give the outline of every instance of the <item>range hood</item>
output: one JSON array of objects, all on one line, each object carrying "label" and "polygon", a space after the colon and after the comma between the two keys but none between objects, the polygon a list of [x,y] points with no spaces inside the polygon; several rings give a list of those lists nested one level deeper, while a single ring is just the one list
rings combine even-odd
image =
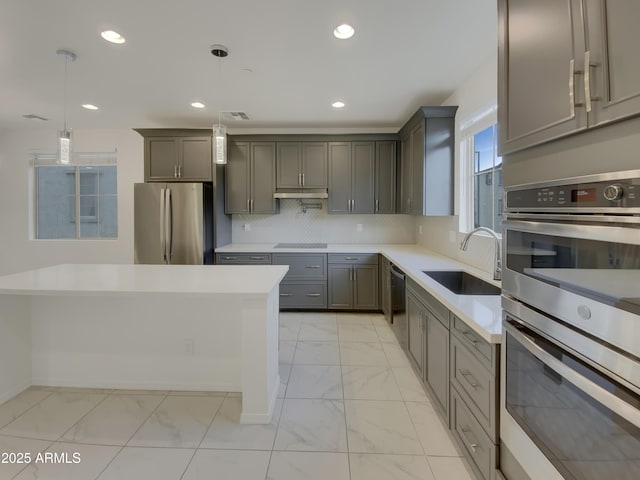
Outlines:
[{"label": "range hood", "polygon": [[307,188],[303,189],[297,189],[277,189],[274,194],[274,198],[291,199],[324,199],[328,198],[328,194],[327,189],[311,189]]}]

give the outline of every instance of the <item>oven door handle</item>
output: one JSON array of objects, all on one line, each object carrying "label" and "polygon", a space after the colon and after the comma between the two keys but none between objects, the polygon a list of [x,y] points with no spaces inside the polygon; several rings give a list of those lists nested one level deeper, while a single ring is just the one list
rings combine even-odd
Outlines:
[{"label": "oven door handle", "polygon": [[504,325],[506,331],[511,335],[525,348],[533,355],[558,374],[573,384],[585,393],[615,413],[636,426],[640,429],[640,411],[586,378],[555,358],[539,346],[525,333],[522,330],[526,328],[511,320],[507,319]]},{"label": "oven door handle", "polygon": [[509,219],[503,222],[503,226],[508,236],[510,230],[539,234],[600,241],[622,243],[633,245],[640,245],[640,235],[638,235],[638,229],[631,225],[627,227],[623,227],[614,224],[608,225],[601,225],[585,224],[573,222],[569,223],[553,223],[537,220],[517,220]]}]

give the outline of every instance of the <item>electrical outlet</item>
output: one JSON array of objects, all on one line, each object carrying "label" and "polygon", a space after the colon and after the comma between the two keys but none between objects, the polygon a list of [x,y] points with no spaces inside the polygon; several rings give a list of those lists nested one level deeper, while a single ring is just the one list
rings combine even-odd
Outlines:
[{"label": "electrical outlet", "polygon": [[194,355],[195,351],[195,343],[193,339],[184,339],[184,353],[188,355]]},{"label": "electrical outlet", "polygon": [[244,225],[243,223],[243,230],[246,231],[250,231],[251,229],[251,225],[249,223],[245,223]]},{"label": "electrical outlet", "polygon": [[361,233],[362,231],[363,233],[363,224],[357,224],[356,227],[357,232]]},{"label": "electrical outlet", "polygon": [[418,234],[422,235],[423,233],[423,227],[424,226],[420,225],[418,227]]}]

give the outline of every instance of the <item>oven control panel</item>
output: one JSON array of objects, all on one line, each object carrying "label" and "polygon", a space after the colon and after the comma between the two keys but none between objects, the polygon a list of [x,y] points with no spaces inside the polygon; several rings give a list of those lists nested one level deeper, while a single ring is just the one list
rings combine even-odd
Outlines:
[{"label": "oven control panel", "polygon": [[640,208],[640,177],[617,180],[608,180],[580,183],[575,183],[508,190],[506,194],[506,210],[511,211],[534,210],[553,210],[557,211],[590,210],[597,211],[601,209],[611,210],[635,208]]}]

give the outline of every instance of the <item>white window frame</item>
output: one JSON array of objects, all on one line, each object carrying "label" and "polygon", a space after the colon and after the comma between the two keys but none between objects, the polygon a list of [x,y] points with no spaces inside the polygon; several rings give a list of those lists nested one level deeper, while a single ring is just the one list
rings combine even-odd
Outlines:
[{"label": "white window frame", "polygon": [[[460,121],[460,141],[459,145],[460,159],[460,198],[459,229],[460,233],[467,233],[474,229],[474,198],[473,194],[474,188],[473,184],[474,176],[474,154],[473,141],[476,134],[496,124],[497,122],[497,104],[495,101]],[[501,231],[496,233],[501,236]]]}]

